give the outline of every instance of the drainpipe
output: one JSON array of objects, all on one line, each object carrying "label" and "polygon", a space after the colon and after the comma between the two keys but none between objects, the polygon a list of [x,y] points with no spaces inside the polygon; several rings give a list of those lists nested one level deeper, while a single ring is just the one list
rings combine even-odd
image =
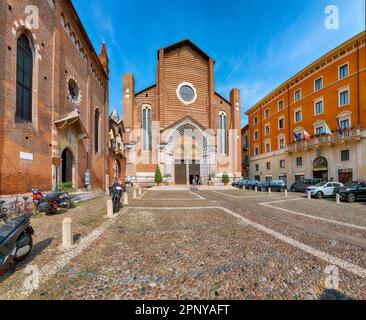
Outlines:
[{"label": "drainpipe", "polygon": [[290,87],[291,86],[287,85],[287,89],[288,103],[288,131],[289,139],[288,143],[290,144],[291,138],[291,129],[290,124],[291,120],[290,105]]},{"label": "drainpipe", "polygon": [[361,118],[360,101],[360,67],[359,46],[360,44],[358,40],[357,42],[357,101],[358,119],[358,128],[360,128],[361,124]]}]

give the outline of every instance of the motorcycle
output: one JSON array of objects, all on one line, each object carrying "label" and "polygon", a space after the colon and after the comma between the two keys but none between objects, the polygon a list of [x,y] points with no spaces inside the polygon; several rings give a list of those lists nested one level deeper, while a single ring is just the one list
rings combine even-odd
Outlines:
[{"label": "motorcycle", "polygon": [[58,198],[56,193],[51,193],[45,196],[38,190],[33,188],[32,192],[34,205],[37,211],[42,212],[49,214],[57,214],[57,213],[58,205],[57,207]]},{"label": "motorcycle", "polygon": [[20,262],[27,258],[31,251],[33,246],[33,239],[34,231],[30,224],[31,214],[26,214],[18,217],[10,221],[5,218],[6,214],[0,214],[0,219],[4,220],[5,224],[0,225],[0,273],[5,271],[14,263]]},{"label": "motorcycle", "polygon": [[116,213],[118,212],[121,207],[121,202],[122,194],[125,192],[127,192],[126,186],[124,185],[122,185],[117,182],[115,182],[110,189],[110,194],[112,198],[113,204],[113,212]]}]

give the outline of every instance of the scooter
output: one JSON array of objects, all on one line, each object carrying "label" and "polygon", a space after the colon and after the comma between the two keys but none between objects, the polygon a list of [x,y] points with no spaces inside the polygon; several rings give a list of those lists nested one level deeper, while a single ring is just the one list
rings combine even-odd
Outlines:
[{"label": "scooter", "polygon": [[117,213],[121,206],[121,203],[122,193],[127,192],[126,186],[124,185],[122,185],[117,182],[115,182],[110,189],[110,194],[112,198],[113,204],[113,209],[114,213]]},{"label": "scooter", "polygon": [[4,220],[6,224],[0,225],[0,273],[5,271],[14,263],[20,262],[27,258],[31,251],[33,246],[33,241],[32,236],[34,235],[34,231],[30,224],[31,214],[26,214],[18,217],[10,221],[6,221],[6,214],[0,214],[0,219]]}]

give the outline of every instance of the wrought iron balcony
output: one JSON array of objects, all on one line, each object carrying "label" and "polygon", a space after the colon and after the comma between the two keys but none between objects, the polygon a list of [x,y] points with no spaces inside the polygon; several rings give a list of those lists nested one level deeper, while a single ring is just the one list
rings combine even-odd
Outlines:
[{"label": "wrought iron balcony", "polygon": [[339,142],[345,141],[356,140],[361,138],[361,129],[351,129],[342,134],[336,133],[332,135],[328,135],[314,136],[309,140],[304,140],[299,142],[295,142],[290,144],[286,148],[288,152],[294,152],[300,150],[312,148],[320,146],[326,144],[333,144]]}]

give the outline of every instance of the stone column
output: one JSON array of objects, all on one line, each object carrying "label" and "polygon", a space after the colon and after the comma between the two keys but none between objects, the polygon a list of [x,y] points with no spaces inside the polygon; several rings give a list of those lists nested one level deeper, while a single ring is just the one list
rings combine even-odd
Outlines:
[{"label": "stone column", "polygon": [[72,247],[73,243],[72,224],[72,219],[70,218],[65,218],[62,223],[62,245],[64,249],[68,249]]}]

